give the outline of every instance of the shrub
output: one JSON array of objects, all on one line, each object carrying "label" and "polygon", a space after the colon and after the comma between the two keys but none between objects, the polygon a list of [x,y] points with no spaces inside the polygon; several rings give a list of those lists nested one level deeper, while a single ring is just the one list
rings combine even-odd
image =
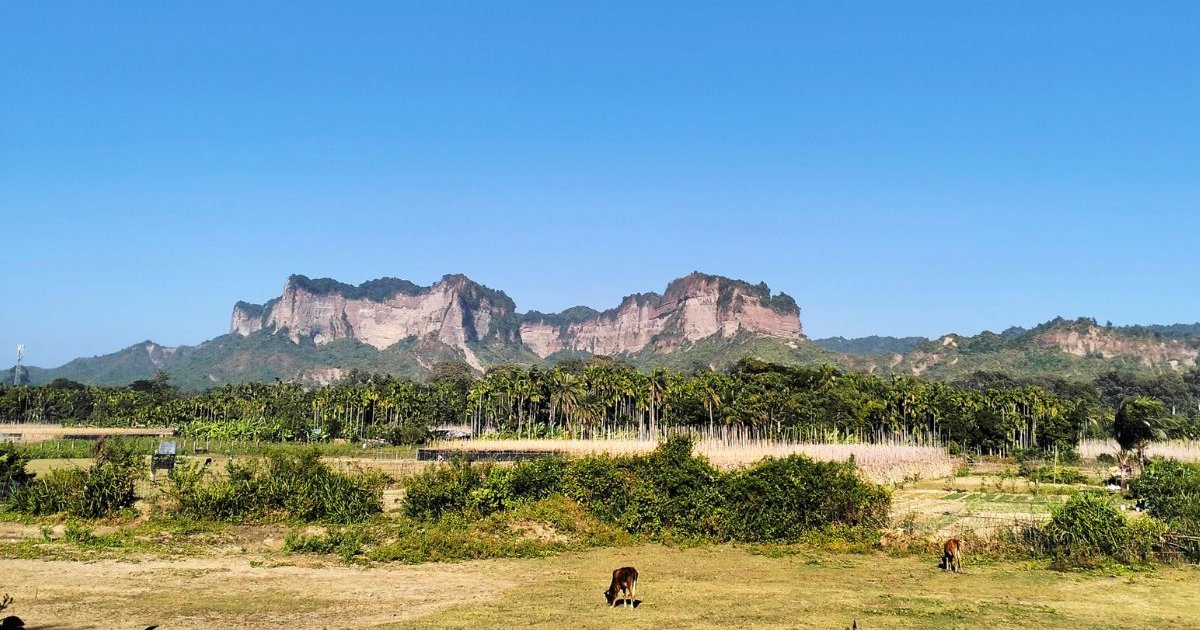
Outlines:
[{"label": "shrub", "polygon": [[602,455],[588,457],[570,462],[563,483],[564,492],[604,520],[614,523],[632,533],[662,535],[669,530],[683,535],[707,535],[717,533],[716,515],[722,503],[720,492],[720,472],[703,458],[691,455],[692,441],[683,435],[666,440],[657,450],[647,455],[618,457]]},{"label": "shrub", "polygon": [[732,472],[726,476],[722,488],[726,506],[722,513],[723,536],[736,540],[748,541],[797,540],[806,532],[829,527],[881,526],[886,522],[890,499],[884,488],[861,481],[856,475],[853,462],[816,462],[804,456],[794,455],[783,459],[768,458],[748,469]]},{"label": "shrub", "polygon": [[290,552],[322,554],[336,553],[344,560],[348,562],[361,553],[369,537],[367,533],[361,529],[350,527],[344,528],[332,528],[321,534],[308,535],[295,531],[289,532],[284,541],[284,550]]},{"label": "shrub", "polygon": [[431,521],[456,513],[475,519],[561,494],[602,521],[631,533],[660,537],[709,538],[755,541],[796,540],[803,534],[825,528],[875,527],[885,522],[890,500],[883,488],[858,479],[853,463],[819,463],[802,456],[766,460],[748,469],[723,474],[705,459],[691,454],[692,442],[683,436],[667,440],[651,454],[628,456],[595,455],[571,460],[548,458],[519,463],[508,468],[459,462],[429,470],[412,479],[406,489],[405,512],[410,517]]},{"label": "shrub", "polygon": [[12,443],[0,443],[0,502],[7,501],[13,492],[27,485],[35,476],[25,471],[28,461],[28,457]]},{"label": "shrub", "polygon": [[1063,466],[1041,465],[1031,460],[1026,460],[1020,464],[1018,474],[1031,482],[1067,484],[1081,484],[1087,481],[1086,477],[1077,469]]},{"label": "shrub", "polygon": [[1058,452],[1057,462],[1061,465],[1074,466],[1079,465],[1082,461],[1082,457],[1075,448],[1065,448]]},{"label": "shrub", "polygon": [[290,518],[307,522],[358,523],[382,511],[382,492],[385,478],[377,473],[344,474],[333,471],[321,460],[318,449],[306,449],[298,453],[279,450],[269,451],[265,462],[242,464],[228,463],[226,477],[222,479],[208,479],[201,468],[193,466],[177,466],[166,496],[176,504],[176,513],[187,518],[241,521],[251,518],[266,518],[274,514],[283,514]]},{"label": "shrub", "polygon": [[1130,482],[1131,495],[1142,499],[1150,514],[1169,523],[1176,528],[1188,532],[1200,532],[1200,465],[1184,463],[1174,459],[1155,458],[1140,475]]},{"label": "shrub", "polygon": [[1085,558],[1097,556],[1105,556],[1118,559],[1123,558],[1129,534],[1127,519],[1110,497],[1096,493],[1081,493],[1073,496],[1065,503],[1052,508],[1051,520],[1045,528],[1049,552],[1057,558]]},{"label": "shrub", "polygon": [[[410,478],[405,487],[404,510],[409,517],[425,520],[437,520],[445,514],[464,513],[471,501],[472,493],[482,488],[484,479],[490,469],[489,465],[473,465],[465,459],[457,459],[449,465],[432,467]],[[486,503],[477,495],[477,503]]]},{"label": "shrub", "polygon": [[14,511],[37,516],[67,512],[71,496],[83,491],[85,471],[73,468],[56,469],[22,487],[17,488],[10,497],[8,504]]},{"label": "shrub", "polygon": [[568,465],[566,460],[558,457],[545,457],[526,461],[519,462],[509,467],[491,467],[484,482],[484,487],[490,489],[496,497],[501,509],[509,509],[522,504],[547,498],[561,491],[563,477]]},{"label": "shrub", "polygon": [[60,469],[16,489],[10,497],[9,506],[16,511],[34,515],[45,515],[63,512],[78,518],[96,518],[105,517],[132,506],[135,501],[135,483],[141,473],[139,465],[140,456],[130,444],[119,439],[107,440],[101,439],[93,448],[94,465],[86,471],[78,469]]}]

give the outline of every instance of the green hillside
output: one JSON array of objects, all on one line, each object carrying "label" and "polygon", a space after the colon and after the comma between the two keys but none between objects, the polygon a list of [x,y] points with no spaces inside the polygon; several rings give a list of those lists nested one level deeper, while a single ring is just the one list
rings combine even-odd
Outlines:
[{"label": "green hillside", "polygon": [[[715,336],[689,344],[676,337],[665,333],[640,352],[616,357],[644,370],[660,367],[681,371],[704,369],[724,370],[746,356],[786,365],[809,366],[828,364],[851,370],[882,374],[918,375],[933,380],[959,380],[979,371],[1003,373],[1024,379],[1063,379],[1089,382],[1114,370],[1132,375],[1147,376],[1188,371],[1200,353],[1200,341],[1192,337],[1192,326],[1128,327],[1102,326],[1089,319],[1067,320],[1059,318],[1030,329],[1012,328],[998,334],[986,331],[974,336],[949,335],[935,341],[881,337],[811,341],[778,339],[742,332],[730,338]],[[224,335],[196,346],[168,348],[146,341],[108,355],[77,359],[55,369],[27,368],[30,384],[44,384],[60,378],[96,385],[121,385],[165,371],[181,387],[192,392],[227,383],[282,380],[309,383],[326,383],[354,370],[385,373],[419,379],[427,377],[435,364],[454,361],[489,367],[502,364],[551,365],[566,359],[584,359],[589,354],[570,351],[539,359],[527,346],[494,338],[468,345],[471,357],[460,348],[413,337],[382,350],[349,338],[318,346],[307,340],[293,344],[286,335],[262,331],[248,336]]]}]

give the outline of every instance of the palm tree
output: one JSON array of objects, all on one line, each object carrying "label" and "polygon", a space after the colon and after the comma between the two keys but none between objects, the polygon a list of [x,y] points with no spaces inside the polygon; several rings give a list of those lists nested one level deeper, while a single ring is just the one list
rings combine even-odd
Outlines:
[{"label": "palm tree", "polygon": [[[1165,404],[1159,400],[1145,396],[1138,396],[1124,399],[1118,408],[1112,429],[1113,437],[1121,447],[1122,469],[1122,481],[1124,485],[1126,468],[1132,470],[1134,464],[1141,470],[1145,461],[1145,450],[1151,441],[1164,439],[1167,427],[1167,412]],[[1131,462],[1130,454],[1136,455],[1136,460]]]}]

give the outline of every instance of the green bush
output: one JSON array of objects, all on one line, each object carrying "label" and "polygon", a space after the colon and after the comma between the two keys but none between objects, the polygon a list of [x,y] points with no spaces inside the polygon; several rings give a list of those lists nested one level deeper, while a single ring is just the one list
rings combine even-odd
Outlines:
[{"label": "green bush", "polygon": [[141,473],[141,456],[130,443],[117,439],[98,441],[93,448],[94,463],[89,470],[60,469],[17,488],[9,498],[9,507],[16,511],[33,515],[45,515],[63,512],[78,518],[97,518],[109,516],[133,505],[136,499],[135,484]]},{"label": "green bush", "polygon": [[298,452],[279,450],[269,451],[265,461],[237,464],[231,461],[227,466],[227,477],[219,479],[206,478],[203,470],[195,466],[180,466],[176,468],[166,495],[175,503],[175,509],[180,516],[202,520],[241,521],[281,514],[293,519],[309,522],[358,523],[382,511],[382,494],[385,478],[377,473],[344,474],[333,471],[321,459],[317,449],[305,449]]},{"label": "green bush", "polygon": [[1087,479],[1078,469],[1064,466],[1040,465],[1034,460],[1025,460],[1019,465],[1018,474],[1032,482],[1066,484],[1081,484],[1086,483]]},{"label": "green bush", "polygon": [[659,535],[669,532],[685,535],[712,535],[717,533],[716,517],[722,502],[720,494],[720,472],[704,459],[691,455],[692,441],[685,437],[673,437],[649,455],[616,457],[602,455],[586,457],[570,463],[563,481],[564,493],[604,520],[615,524],[632,533]]},{"label": "green bush", "polygon": [[457,459],[448,466],[438,466],[432,467],[409,479],[405,486],[404,511],[410,517],[425,520],[436,520],[447,514],[464,514],[472,501],[472,494],[475,493],[475,504],[492,504],[475,491],[482,489],[484,480],[489,474],[491,466],[487,464],[473,465],[465,459]]},{"label": "green bush", "polygon": [[70,504],[71,497],[82,492],[84,485],[85,471],[73,468],[65,468],[55,470],[15,490],[10,497],[8,504],[11,509],[17,512],[37,516],[66,512]]},{"label": "green bush", "polygon": [[364,530],[354,527],[332,528],[322,534],[308,535],[295,531],[289,532],[285,539],[284,546],[285,551],[297,553],[330,554],[335,553],[348,563],[361,553],[364,546],[368,542],[369,536]]},{"label": "green bush", "polygon": [[745,541],[795,541],[807,532],[828,527],[882,526],[886,521],[891,499],[883,488],[861,481],[856,475],[853,462],[816,462],[803,456],[794,455],[781,459],[769,458],[747,469],[728,474],[723,483],[725,506],[721,518],[724,537]]},{"label": "green bush", "polygon": [[853,463],[818,463],[801,456],[766,460],[748,469],[723,474],[702,457],[692,456],[692,440],[678,437],[667,440],[651,454],[632,456],[597,455],[570,460],[550,458],[521,462],[509,467],[474,465],[461,461],[428,470],[412,479],[406,487],[405,513],[412,518],[433,521],[454,514],[476,519],[562,494],[602,521],[627,532],[657,537],[704,537],[725,540],[768,541],[798,539],[802,534],[824,528],[849,528],[881,525],[886,519],[890,500],[886,490],[857,478]]},{"label": "green bush", "polygon": [[0,503],[7,501],[10,495],[17,490],[29,484],[35,476],[26,471],[26,466],[28,462],[28,458],[23,451],[10,443],[0,443]]},{"label": "green bush", "polygon": [[1110,497],[1096,493],[1081,493],[1072,496],[1066,503],[1052,507],[1051,520],[1045,528],[1048,550],[1054,556],[1060,558],[1084,558],[1100,556],[1122,559],[1126,556],[1126,546],[1130,533],[1126,517]]},{"label": "green bush", "polygon": [[525,503],[544,499],[561,491],[563,477],[568,465],[567,460],[557,457],[545,457],[517,463],[509,467],[492,467],[483,482],[483,487],[491,491],[495,498],[499,509],[509,509]]},{"label": "green bush", "polygon": [[1191,533],[1200,532],[1200,465],[1184,463],[1174,459],[1155,458],[1140,475],[1130,482],[1130,494],[1143,500],[1150,514],[1170,524],[1176,529]]}]

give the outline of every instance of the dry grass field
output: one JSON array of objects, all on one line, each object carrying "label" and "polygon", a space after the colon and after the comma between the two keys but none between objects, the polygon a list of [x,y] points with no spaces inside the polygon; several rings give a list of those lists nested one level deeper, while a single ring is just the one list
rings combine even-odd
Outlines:
[{"label": "dry grass field", "polygon": [[[43,522],[0,522],[0,596],[7,591],[16,601],[6,613],[20,615],[32,629],[140,628],[157,623],[163,630],[225,628],[375,628],[384,629],[567,628],[847,628],[855,619],[863,630],[878,628],[1196,628],[1200,613],[1200,568],[1191,566],[1063,572],[1048,569],[1044,562],[983,561],[966,552],[965,573],[950,576],[937,570],[937,558],[875,552],[855,554],[801,547],[714,545],[680,548],[650,545],[590,549],[547,557],[412,565],[388,563],[366,567],[343,562],[335,556],[283,552],[284,524],[232,526],[191,538],[187,549],[148,546],[116,551],[74,546],[62,541],[64,523],[52,524],[53,544],[26,545],[44,536]],[[845,459],[852,454],[867,476],[894,483],[892,517],[917,535],[939,540],[948,536],[981,535],[1017,521],[1043,520],[1071,487],[1032,484],[996,468],[953,477],[955,461],[935,449],[856,445],[707,444],[698,449],[721,467],[736,467],[764,456],[802,452],[818,459]],[[377,468],[400,480],[430,465],[408,457],[367,453],[325,457],[338,469]],[[462,447],[549,448],[575,453],[645,451],[654,445],[636,441],[520,443],[479,441]],[[606,609],[602,593],[612,569],[631,564],[641,571],[637,609]],[[89,459],[42,459],[31,463],[32,472],[91,465]],[[385,492],[386,511],[396,511],[403,490],[395,484]],[[140,517],[131,523],[97,524],[97,535],[144,523]],[[214,472],[221,475],[227,456],[213,453]],[[137,490],[145,498],[161,489],[146,481]]]},{"label": "dry grass field", "polygon": [[47,440],[77,438],[92,438],[104,436],[169,438],[177,433],[174,429],[154,428],[108,428],[86,427],[64,427],[60,425],[18,424],[1,424],[0,429],[0,435],[15,436],[23,443],[35,443]]},{"label": "dry grass field", "polygon": [[[757,555],[744,547],[712,546],[684,549],[650,545],[566,554],[550,558],[364,568],[300,557],[256,553],[129,561],[3,560],[3,587],[16,600],[9,612],[21,616],[31,628],[139,628],[158,623],[163,630],[273,628],[551,628],[806,628],[846,628],[856,619],[861,629],[974,628],[1195,628],[1200,615],[1200,571],[1193,567],[1164,568],[1151,572],[1061,573],[1021,563],[974,565],[968,552],[964,573],[955,576],[937,571],[936,558],[804,552],[776,557]],[[606,609],[602,595],[611,569],[629,564],[640,568],[638,608]]]},{"label": "dry grass field", "polygon": [[[958,462],[939,447],[880,444],[814,444],[751,440],[731,442],[705,439],[696,443],[695,452],[708,458],[715,466],[733,468],[750,464],[769,456],[784,457],[795,454],[802,454],[820,461],[844,461],[853,456],[859,469],[868,478],[879,483],[895,483],[910,479],[930,479],[951,476]],[[522,439],[518,440],[481,440],[438,443],[437,448],[479,452],[493,450],[540,452],[554,452],[577,455],[605,453],[619,455],[646,453],[655,449],[659,443],[655,440],[619,439],[567,440]]]},{"label": "dry grass field", "polygon": [[[1183,461],[1200,461],[1200,441],[1188,440],[1172,440],[1152,443],[1147,450],[1148,455],[1179,459]],[[1088,459],[1093,459],[1101,454],[1115,455],[1119,450],[1119,446],[1112,440],[1085,440],[1080,445],[1078,451],[1081,456]]]}]

